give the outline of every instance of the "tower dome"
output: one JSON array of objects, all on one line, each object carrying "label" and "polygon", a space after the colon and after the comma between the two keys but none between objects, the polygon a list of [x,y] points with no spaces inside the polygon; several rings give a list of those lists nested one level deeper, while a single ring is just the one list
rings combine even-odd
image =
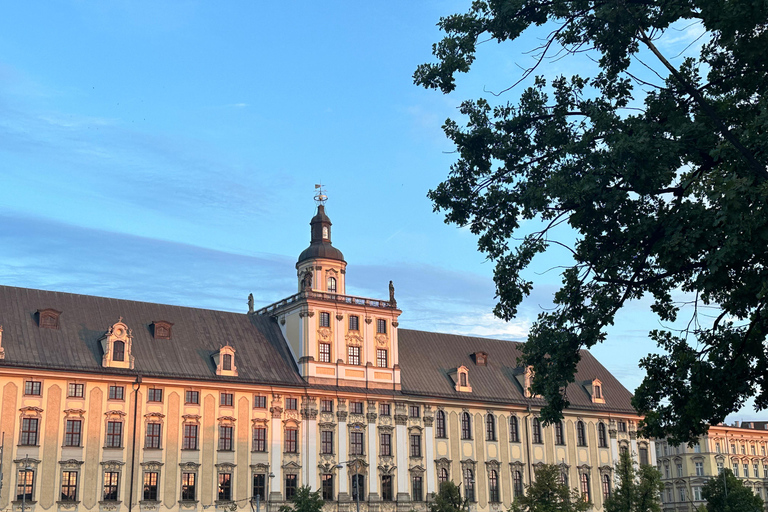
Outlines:
[{"label": "tower dome", "polygon": [[311,230],[311,239],[310,246],[301,253],[298,259],[297,266],[303,262],[310,259],[327,259],[345,261],[342,252],[338,249],[332,246],[331,239],[331,228],[332,224],[330,219],[325,212],[324,205],[320,203],[317,208],[317,212],[310,222]]}]

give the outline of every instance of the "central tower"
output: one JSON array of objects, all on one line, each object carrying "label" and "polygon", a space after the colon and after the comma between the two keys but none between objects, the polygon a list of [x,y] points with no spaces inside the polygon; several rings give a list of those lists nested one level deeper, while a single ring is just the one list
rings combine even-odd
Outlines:
[{"label": "central tower", "polygon": [[296,360],[301,375],[309,383],[375,388],[400,389],[400,372],[397,339],[398,318],[401,313],[390,290],[390,301],[351,296],[346,294],[346,262],[341,251],[333,246],[331,240],[332,223],[325,210],[326,196],[321,192],[316,195],[317,210],[310,222],[310,244],[300,255],[296,264],[298,288],[297,294],[259,310],[256,314],[269,315],[276,318]]}]

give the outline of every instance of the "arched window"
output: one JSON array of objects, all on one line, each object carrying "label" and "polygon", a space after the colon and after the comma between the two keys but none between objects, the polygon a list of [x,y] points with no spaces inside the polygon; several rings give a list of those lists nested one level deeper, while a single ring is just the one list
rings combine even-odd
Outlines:
[{"label": "arched window", "polygon": [[519,442],[518,420],[516,416],[510,416],[510,442]]},{"label": "arched window", "polygon": [[470,416],[468,412],[463,412],[461,418],[461,431],[462,439],[472,439],[471,432],[471,420]]},{"label": "arched window", "polygon": [[442,468],[439,473],[438,478],[438,482],[441,484],[448,481],[448,473],[447,469],[443,468]]},{"label": "arched window", "polygon": [[446,438],[446,429],[445,414],[442,410],[438,410],[436,414],[436,437],[441,438]]},{"label": "arched window", "polygon": [[581,487],[582,497],[585,502],[590,502],[589,481],[589,477],[587,473],[581,473]]},{"label": "arched window", "polygon": [[583,421],[577,421],[577,442],[579,446],[585,446],[587,445],[586,441],[586,437],[585,426]]},{"label": "arched window", "polygon": [[486,439],[490,441],[496,441],[495,417],[489,413],[486,418]]},{"label": "arched window", "polygon": [[523,485],[522,476],[520,471],[514,471],[513,479],[514,487],[513,485],[514,493],[515,498],[523,496]]},{"label": "arched window", "polygon": [[112,361],[124,361],[125,355],[125,342],[118,340],[113,341],[113,354]]},{"label": "arched window", "polygon": [[231,371],[232,367],[232,355],[230,354],[223,354],[222,357],[222,370]]},{"label": "arched window", "polygon": [[558,421],[554,426],[555,426],[555,441],[557,445],[564,445],[565,441],[562,421]]},{"label": "arched window", "polygon": [[489,501],[493,503],[497,503],[500,501],[499,497],[499,493],[498,476],[496,470],[491,470],[489,476]]},{"label": "arched window", "polygon": [[540,422],[538,418],[534,418],[532,422],[532,442],[536,444],[542,444],[541,427]]},{"label": "arched window", "polygon": [[336,292],[337,290],[337,282],[335,277],[329,276],[327,279],[327,291],[332,292]]},{"label": "arched window", "polygon": [[460,373],[460,386],[463,387],[467,387],[467,377],[466,373],[462,373],[464,372]]},{"label": "arched window", "polygon": [[605,424],[601,422],[598,426],[598,433],[599,447],[603,448],[607,447],[607,442],[606,429]]},{"label": "arched window", "polygon": [[470,502],[475,502],[474,489],[474,478],[472,469],[466,468],[464,474],[464,478],[465,498]]},{"label": "arched window", "polygon": [[610,497],[611,493],[610,477],[606,474],[604,474],[602,478],[602,483],[604,500],[606,500]]}]

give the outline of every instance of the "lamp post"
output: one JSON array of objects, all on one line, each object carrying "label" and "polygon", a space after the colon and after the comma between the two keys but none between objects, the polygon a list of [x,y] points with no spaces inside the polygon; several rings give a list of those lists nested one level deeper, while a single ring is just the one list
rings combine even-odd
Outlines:
[{"label": "lamp post", "polygon": [[33,469],[29,463],[28,455],[25,455],[25,460],[24,458],[25,465],[23,469],[23,482],[22,499],[22,503],[21,512],[25,512],[26,498],[27,491],[28,473]]},{"label": "lamp post", "polygon": [[343,464],[347,464],[348,468],[351,463],[354,467],[354,472],[355,478],[353,484],[353,488],[355,492],[356,506],[356,511],[360,512],[360,499],[359,478],[359,474],[361,463],[360,459],[352,460],[341,462],[335,466],[341,470]]}]

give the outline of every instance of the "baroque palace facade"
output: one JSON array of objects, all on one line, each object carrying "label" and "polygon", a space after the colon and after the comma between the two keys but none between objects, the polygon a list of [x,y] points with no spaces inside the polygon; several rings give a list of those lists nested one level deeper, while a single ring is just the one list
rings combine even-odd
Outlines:
[{"label": "baroque palace facade", "polygon": [[242,509],[265,506],[274,511],[305,484],[321,491],[329,510],[346,511],[358,501],[361,508],[376,512],[424,510],[442,480],[454,480],[478,511],[504,510],[534,477],[537,464],[560,464],[566,481],[601,511],[604,497],[612,491],[613,468],[621,450],[628,450],[645,463],[655,464],[654,442],[636,438],[637,416],[630,404],[631,395],[588,351],[583,351],[575,382],[566,389],[571,405],[560,424],[543,427],[536,415],[544,402],[529,393],[530,370],[518,366],[519,343],[402,329],[391,283],[388,301],[354,297],[345,294],[346,261],[331,243],[331,223],[321,203],[311,223],[311,242],[297,262],[298,293],[256,312],[250,297],[248,313],[235,313],[0,286],[0,429],[3,435],[1,510],[96,511]]},{"label": "baroque palace facade", "polygon": [[656,442],[656,451],[658,466],[665,484],[665,490],[662,494],[663,511],[693,512],[706,503],[702,496],[702,488],[713,477],[717,477],[724,468],[728,468],[749,488],[766,502],[768,509],[768,422],[737,422],[732,425],[720,424],[709,427],[708,433],[700,438],[697,444],[691,447],[684,445],[674,446],[669,444],[663,439]]}]

